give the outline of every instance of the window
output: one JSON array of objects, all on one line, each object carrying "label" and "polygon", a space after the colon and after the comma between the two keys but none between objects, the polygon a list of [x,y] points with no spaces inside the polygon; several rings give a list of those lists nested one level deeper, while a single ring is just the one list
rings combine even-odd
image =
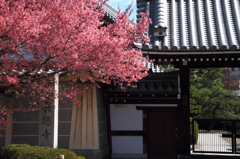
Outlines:
[{"label": "window", "polygon": [[239,80],[240,79],[238,75],[234,75],[230,77],[232,78],[230,79],[235,80]]},{"label": "window", "polygon": [[234,67],[233,66],[232,71],[239,71],[239,68],[238,67]]},{"label": "window", "polygon": [[223,79],[223,81],[227,81],[228,80],[228,76],[224,76]]}]

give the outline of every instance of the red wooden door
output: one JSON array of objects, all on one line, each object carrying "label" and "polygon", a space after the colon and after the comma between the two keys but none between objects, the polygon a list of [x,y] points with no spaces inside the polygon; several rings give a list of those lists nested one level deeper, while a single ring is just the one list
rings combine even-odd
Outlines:
[{"label": "red wooden door", "polygon": [[147,111],[147,119],[146,117],[147,125],[146,123],[147,129],[147,146],[148,156],[149,158],[158,159],[176,159],[177,153],[177,127],[176,120],[177,114],[175,111],[163,110],[151,110]]}]

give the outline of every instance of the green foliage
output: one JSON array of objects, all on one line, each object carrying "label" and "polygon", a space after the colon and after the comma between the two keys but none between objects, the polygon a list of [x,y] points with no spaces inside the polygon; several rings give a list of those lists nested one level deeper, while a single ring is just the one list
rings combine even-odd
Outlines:
[{"label": "green foliage", "polygon": [[83,156],[79,156],[75,159],[87,159]]},{"label": "green foliage", "polygon": [[163,66],[160,65],[160,69],[164,71],[162,72],[172,72],[180,70],[177,68],[175,68],[172,66],[171,65]]},{"label": "green foliage", "polygon": [[11,144],[13,145],[8,145],[1,148],[0,151],[0,159],[54,159],[58,158],[59,155],[64,155],[65,159],[86,159],[86,158],[82,156],[78,156],[72,151],[65,149],[58,149],[47,147],[35,146],[31,146],[27,144]]},{"label": "green foliage", "polygon": [[231,90],[226,90],[222,82],[223,75],[222,70],[221,68],[207,68],[203,69],[192,69],[190,73],[190,113],[197,117],[198,118],[213,119],[220,118],[228,119],[232,119],[237,118],[235,117],[237,116],[232,113],[239,111],[240,101],[237,95]]},{"label": "green foliage", "polygon": [[193,138],[192,134],[193,136],[192,127],[192,119],[190,116],[190,143],[195,145],[197,143],[198,139],[198,133],[199,127],[198,129],[198,124],[195,120],[194,123],[194,140],[193,142]]}]

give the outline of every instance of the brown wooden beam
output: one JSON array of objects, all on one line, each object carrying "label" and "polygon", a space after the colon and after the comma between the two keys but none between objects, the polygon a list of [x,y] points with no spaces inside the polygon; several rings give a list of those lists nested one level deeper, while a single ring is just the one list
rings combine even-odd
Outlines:
[{"label": "brown wooden beam", "polygon": [[114,136],[146,136],[146,132],[142,131],[111,131],[111,135]]},{"label": "brown wooden beam", "polygon": [[202,68],[221,67],[240,67],[240,54],[216,54],[177,54],[171,55],[171,53],[164,55],[149,55],[150,60],[151,59],[154,59],[155,63],[156,64],[160,65],[164,62],[166,63],[170,63],[176,67],[178,67],[179,68],[182,63],[182,60],[185,59],[188,61],[188,66],[191,68]]},{"label": "brown wooden beam", "polygon": [[180,82],[181,98],[179,116],[179,129],[178,150],[180,155],[190,155],[190,119],[189,121],[190,113],[189,94],[189,87],[190,89],[189,82],[189,70],[190,70],[188,65],[183,65],[182,63],[180,66]]},{"label": "brown wooden beam", "polygon": [[178,99],[144,99],[138,98],[140,99],[121,99],[111,100],[113,101],[109,100],[108,102],[111,104],[179,104],[180,102],[180,100]]}]

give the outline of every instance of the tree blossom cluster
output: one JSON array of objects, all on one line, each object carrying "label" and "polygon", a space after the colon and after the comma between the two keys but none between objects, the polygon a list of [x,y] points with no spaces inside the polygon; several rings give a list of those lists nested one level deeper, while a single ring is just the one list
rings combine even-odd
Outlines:
[{"label": "tree blossom cluster", "polygon": [[0,107],[0,136],[1,134],[1,130],[6,130],[6,128],[12,121],[11,120],[7,120],[7,116],[13,112],[9,109],[5,107]]},{"label": "tree blossom cluster", "polygon": [[[147,14],[142,14],[142,19],[138,24],[133,25],[128,16],[130,8],[123,12],[119,12],[115,22],[106,26],[102,20],[105,14],[103,7],[105,0],[0,0],[0,93],[12,95],[16,92],[21,96],[29,97],[29,104],[34,105],[39,101],[45,101],[49,99],[54,99],[54,74],[60,74],[60,79],[71,79],[72,87],[67,87],[61,86],[61,94],[74,100],[76,95],[76,91],[74,84],[81,78],[92,81],[96,78],[106,83],[115,82],[135,82],[147,75],[147,69],[143,64],[147,61],[142,55],[141,50],[134,49],[131,44],[135,43],[144,43],[150,39],[142,35],[147,31],[150,20]],[[4,115],[0,112],[0,118]],[[80,88],[78,91],[84,91]]]}]

